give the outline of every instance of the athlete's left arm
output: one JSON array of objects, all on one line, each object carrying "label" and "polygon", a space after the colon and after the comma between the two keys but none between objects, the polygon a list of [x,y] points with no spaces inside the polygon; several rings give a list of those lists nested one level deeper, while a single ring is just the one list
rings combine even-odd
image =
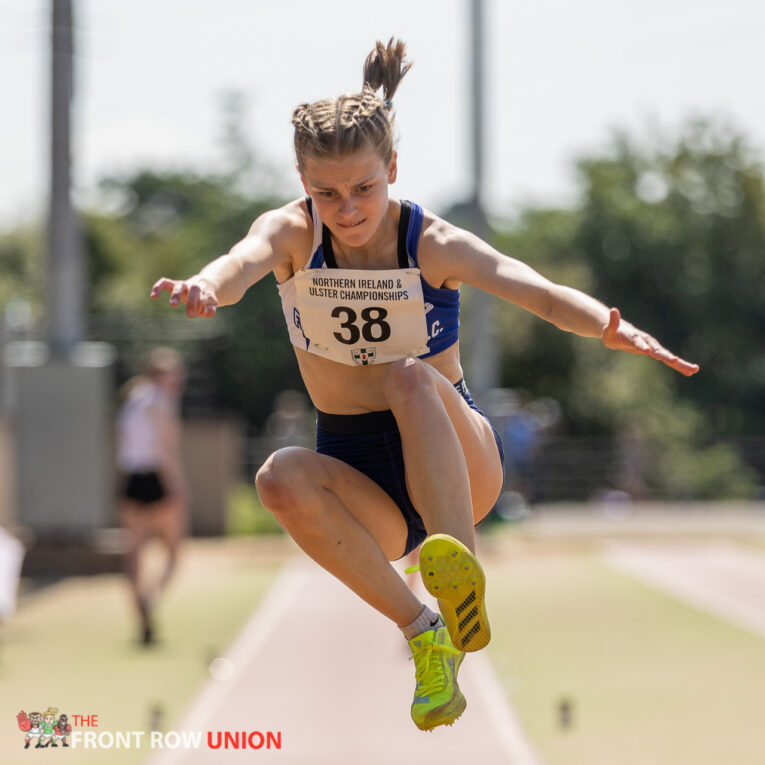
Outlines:
[{"label": "athlete's left arm", "polygon": [[425,278],[433,284],[451,286],[463,282],[498,296],[518,305],[562,329],[583,336],[600,338],[606,347],[649,356],[688,376],[696,373],[699,367],[676,356],[661,345],[655,338],[622,319],[617,308],[609,308],[581,291],[552,282],[524,263],[500,253],[475,235],[437,220],[423,232],[420,248],[420,262]]}]

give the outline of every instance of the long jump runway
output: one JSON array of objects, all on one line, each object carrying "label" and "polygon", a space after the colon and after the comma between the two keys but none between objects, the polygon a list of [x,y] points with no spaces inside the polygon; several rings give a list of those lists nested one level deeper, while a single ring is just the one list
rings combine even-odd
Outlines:
[{"label": "long jump runway", "polygon": [[[441,727],[430,733],[418,731],[408,714],[414,688],[414,667],[406,642],[396,629],[331,576],[308,560],[294,559],[288,563],[272,589],[230,649],[217,673],[221,679],[209,681],[175,730],[203,732],[201,747],[158,751],[149,765],[196,765],[234,761],[311,765],[388,765],[396,759],[445,763],[480,762],[485,765],[540,765],[520,729],[484,653],[468,654],[460,671],[460,684],[468,703],[465,713],[452,727]],[[207,732],[258,731],[254,745],[280,734],[281,749],[210,749],[207,743]]]}]

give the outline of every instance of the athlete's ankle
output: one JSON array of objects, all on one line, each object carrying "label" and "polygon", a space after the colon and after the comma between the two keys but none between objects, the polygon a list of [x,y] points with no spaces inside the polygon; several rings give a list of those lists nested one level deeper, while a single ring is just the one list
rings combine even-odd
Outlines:
[{"label": "athlete's ankle", "polygon": [[407,625],[399,627],[407,641],[429,630],[433,630],[443,626],[440,615],[432,611],[427,605],[423,605],[422,611],[414,621]]}]

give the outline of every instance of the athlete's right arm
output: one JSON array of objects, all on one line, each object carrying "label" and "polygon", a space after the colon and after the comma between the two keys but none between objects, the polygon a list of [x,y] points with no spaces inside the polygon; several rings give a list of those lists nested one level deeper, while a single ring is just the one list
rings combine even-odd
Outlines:
[{"label": "athlete's right arm", "polygon": [[198,274],[186,279],[171,279],[163,276],[153,285],[150,295],[155,300],[165,290],[170,292],[170,304],[174,306],[185,302],[188,317],[213,317],[218,307],[234,304],[239,301],[250,287],[270,272],[287,265],[305,230],[305,225],[302,221],[293,204],[282,208],[264,213],[252,225],[246,237],[232,247],[228,253],[217,258],[203,268]]}]

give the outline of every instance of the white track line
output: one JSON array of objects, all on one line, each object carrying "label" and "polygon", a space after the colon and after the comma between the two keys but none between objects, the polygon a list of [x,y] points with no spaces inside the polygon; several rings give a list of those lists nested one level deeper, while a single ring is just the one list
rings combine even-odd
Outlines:
[{"label": "white track line", "polygon": [[[234,668],[243,668],[253,659],[282,617],[292,606],[307,578],[307,571],[300,559],[294,558],[286,564],[262,602],[225,654]],[[230,690],[226,681],[215,682],[210,678],[176,729],[180,731],[204,730],[217,711],[225,703]],[[149,761],[151,765],[172,765],[188,755],[188,751],[181,749],[164,749]]]},{"label": "white track line", "polygon": [[[676,553],[678,565],[673,565],[672,552],[665,549],[655,549],[613,543],[606,554],[605,561],[611,567],[673,596],[685,603],[761,637],[765,637],[765,612],[762,607],[740,598],[736,592],[725,589],[724,582],[719,582],[721,589],[714,588],[709,584],[694,578],[693,573],[682,568],[682,562],[688,560],[688,548],[679,547]],[[756,575],[761,580],[765,579],[765,562],[744,551],[733,550],[726,546],[706,546],[690,552],[702,560],[706,559],[709,565],[719,564],[734,565],[740,570],[746,567],[751,575]]]},{"label": "white track line", "polygon": [[506,694],[497,677],[487,652],[470,654],[469,661],[474,683],[478,688],[484,702],[493,729],[512,765],[542,765],[541,761],[531,746],[509,701]]}]

